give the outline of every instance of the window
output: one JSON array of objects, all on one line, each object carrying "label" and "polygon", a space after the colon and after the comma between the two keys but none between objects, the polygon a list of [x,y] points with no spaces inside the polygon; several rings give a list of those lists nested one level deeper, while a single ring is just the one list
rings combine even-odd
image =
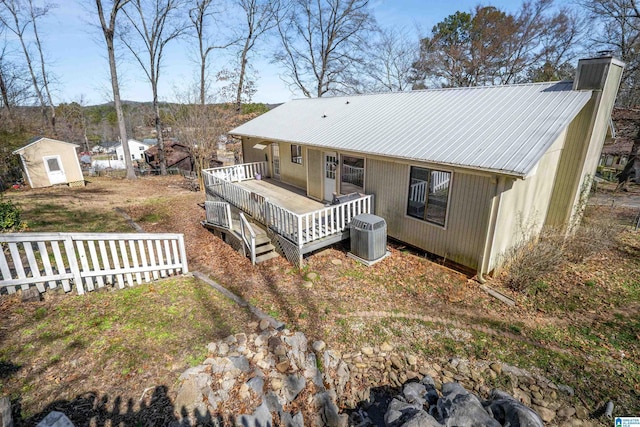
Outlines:
[{"label": "window", "polygon": [[357,192],[364,193],[364,158],[359,158],[347,156],[341,156],[340,187],[341,194],[347,194]]},{"label": "window", "polygon": [[407,215],[429,222],[443,226],[445,225],[451,176],[450,172],[440,171],[417,167],[411,167],[407,211]]},{"label": "window", "polygon": [[297,164],[301,164],[303,163],[302,158],[302,147],[299,145],[291,145],[291,162]]},{"label": "window", "polygon": [[52,172],[56,172],[61,170],[59,163],[57,158],[48,158],[50,159],[46,159],[49,171]]},{"label": "window", "polygon": [[141,151],[145,151],[145,147],[143,146],[139,146],[139,150]]}]

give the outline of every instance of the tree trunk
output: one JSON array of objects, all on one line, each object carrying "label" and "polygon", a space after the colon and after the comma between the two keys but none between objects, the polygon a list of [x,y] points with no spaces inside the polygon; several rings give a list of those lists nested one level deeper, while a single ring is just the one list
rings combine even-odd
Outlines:
[{"label": "tree trunk", "polygon": [[126,165],[126,178],[133,180],[137,178],[134,170],[129,147],[123,111],[121,103],[117,73],[113,39],[113,33],[111,33],[110,38],[106,33],[105,38],[107,43],[108,57],[111,76],[111,80],[114,99],[114,104],[116,111],[118,121],[120,137],[123,148],[125,165]]},{"label": "tree trunk", "polygon": [[236,98],[236,110],[239,114],[241,112],[242,98],[242,94],[243,90],[246,71],[247,57],[251,39],[252,36],[250,32],[247,38],[241,55],[241,62]]},{"label": "tree trunk", "polygon": [[0,95],[2,98],[4,106],[9,112],[11,108],[8,94],[8,90],[1,70],[0,71]]},{"label": "tree trunk", "polygon": [[[20,33],[19,38],[25,57],[26,61],[30,74],[33,86],[41,106],[43,122],[43,124],[45,127],[48,122],[47,113],[47,108],[41,91],[38,85],[37,79],[35,73],[33,69],[32,62],[26,45],[25,45],[23,36]],[[19,25],[17,18],[16,19],[16,25]]]},{"label": "tree trunk", "polygon": [[157,136],[158,158],[159,163],[160,167],[160,171],[161,175],[167,175],[167,168],[165,155],[164,142],[162,133],[162,129],[160,115],[157,93],[157,86],[152,84],[153,96],[153,107],[155,118],[155,127]]},{"label": "tree trunk", "polygon": [[56,125],[56,116],[55,107],[53,103],[50,91],[49,84],[45,68],[45,63],[43,54],[42,47],[37,29],[36,22],[36,17],[33,12],[33,5],[30,0],[29,5],[31,9],[32,22],[36,44],[40,58],[41,71],[42,75],[44,89],[46,93],[50,111],[51,111],[51,115],[50,122],[52,131],[54,136],[57,136]]},{"label": "tree trunk", "polygon": [[206,75],[206,56],[201,55],[200,72],[200,103],[203,107],[204,106],[206,102],[206,81],[205,83]]}]

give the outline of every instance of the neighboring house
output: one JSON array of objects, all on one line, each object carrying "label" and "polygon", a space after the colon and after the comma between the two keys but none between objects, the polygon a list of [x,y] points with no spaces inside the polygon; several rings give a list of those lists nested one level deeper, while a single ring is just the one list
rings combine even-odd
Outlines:
[{"label": "neighboring house", "polygon": [[612,115],[611,135],[605,142],[601,155],[599,164],[601,173],[612,177],[621,171],[626,165],[629,160],[634,140],[638,135],[640,123],[640,109],[628,108],[614,108]]},{"label": "neighboring house", "polygon": [[[166,168],[176,168],[185,171],[193,172],[193,162],[188,147],[176,141],[168,140],[164,144],[165,150]],[[144,152],[145,162],[155,169],[159,169],[158,148],[156,144]]]},{"label": "neighboring house", "polygon": [[114,154],[115,154],[116,150],[116,149],[120,144],[119,142],[115,141],[105,141],[93,147],[92,151],[95,153]]},{"label": "neighboring house", "polygon": [[25,146],[12,153],[19,155],[22,163],[24,173],[27,181],[32,188],[46,187],[59,184],[80,185],[84,185],[84,179],[77,152],[80,147],[78,145],[53,139],[42,137],[34,140]]},{"label": "neighboring house", "polygon": [[[131,156],[131,159],[135,161],[140,160],[144,160],[144,152],[152,145],[147,143],[138,141],[134,139],[129,139],[128,143]],[[124,149],[121,143],[118,143],[115,149],[117,160],[124,160]]]},{"label": "neighboring house", "polygon": [[[543,226],[566,227],[579,219],[583,197],[596,171],[624,64],[611,56],[580,60],[575,81],[483,87],[444,89],[292,100],[234,129],[230,134],[241,138],[244,162],[264,165],[270,177],[297,188],[316,201],[331,201],[334,193],[342,194],[356,192],[373,195],[374,213],[386,219],[389,236],[462,265],[477,269],[480,278],[501,264],[505,252],[523,238],[539,232]],[[212,172],[209,190],[217,196],[223,194],[212,185],[219,185],[221,172]],[[228,176],[229,181],[247,179],[243,176]],[[305,227],[298,218],[299,235]]]}]

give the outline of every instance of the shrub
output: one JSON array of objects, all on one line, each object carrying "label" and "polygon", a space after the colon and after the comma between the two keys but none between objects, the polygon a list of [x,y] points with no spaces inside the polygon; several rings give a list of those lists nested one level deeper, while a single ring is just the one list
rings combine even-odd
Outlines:
[{"label": "shrub", "polygon": [[591,256],[595,254],[611,248],[615,245],[616,239],[622,228],[611,219],[611,214],[598,212],[584,218],[582,223],[569,233],[561,229],[545,228],[538,237],[523,240],[505,254],[504,271],[505,269],[504,281],[509,287],[519,292],[526,292],[533,295],[546,289],[545,278],[557,271],[566,262],[581,263]]},{"label": "shrub", "polygon": [[20,218],[20,210],[12,201],[8,200],[0,199],[0,232],[7,232],[20,231],[26,227],[26,225]]},{"label": "shrub", "polygon": [[563,262],[563,247],[562,240],[556,230],[550,229],[546,229],[536,238],[531,238],[527,240],[523,240],[506,253],[506,258],[505,269],[506,273],[505,278],[505,284],[516,291],[525,292],[538,283],[542,283],[543,278],[557,271]]}]

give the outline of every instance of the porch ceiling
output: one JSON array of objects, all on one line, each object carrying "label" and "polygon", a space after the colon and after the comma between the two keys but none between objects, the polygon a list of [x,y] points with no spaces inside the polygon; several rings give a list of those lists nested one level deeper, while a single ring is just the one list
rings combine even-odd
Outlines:
[{"label": "porch ceiling", "polygon": [[264,196],[271,202],[297,214],[302,214],[318,210],[324,208],[324,204],[316,201],[305,196],[303,190],[287,185],[272,179],[264,179],[260,180],[247,180],[236,184],[248,190]]}]

